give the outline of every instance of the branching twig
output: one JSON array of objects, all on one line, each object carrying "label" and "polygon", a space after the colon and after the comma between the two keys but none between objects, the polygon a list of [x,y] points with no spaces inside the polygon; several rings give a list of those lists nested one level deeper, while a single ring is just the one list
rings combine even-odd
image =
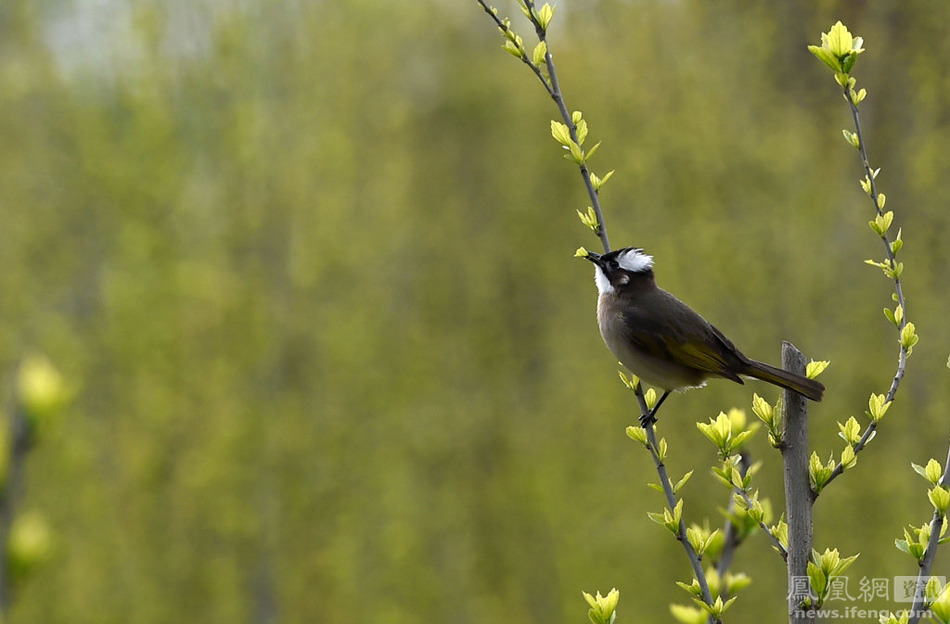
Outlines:
[{"label": "branching twig", "polygon": [[[851,83],[847,82],[842,88],[850,109],[855,129],[855,133],[867,183],[867,190],[878,216],[883,218],[882,196],[878,194],[876,184],[876,173],[870,165],[859,117],[859,112],[854,97]],[[893,278],[897,302],[903,314],[897,322],[898,333],[902,333],[907,323],[906,304],[899,273],[893,244],[885,230],[880,234],[885,250],[887,262],[895,272]],[[909,348],[901,341],[898,365],[885,399],[885,404],[892,402],[904,376]],[[856,456],[863,449],[876,430],[878,421],[873,419],[853,448]],[[844,472],[845,466],[839,461],[823,486],[825,487]]]},{"label": "branching twig", "polygon": [[[567,106],[561,91],[552,54],[547,43],[546,28],[539,20],[533,0],[521,0],[528,16],[534,28],[540,44],[544,44],[544,61],[548,76],[546,77],[539,66],[532,61],[521,46],[520,59],[529,67],[542,83],[545,89],[556,105],[562,120],[569,130],[571,140],[580,144],[576,124]],[[591,202],[591,206],[597,218],[597,227],[594,233],[600,238],[605,254],[611,249],[599,199],[599,194],[591,179],[591,173],[586,162],[579,162],[578,166]],[[507,20],[499,18],[495,9],[482,0],[475,0],[492,19],[508,40],[512,42],[520,42],[520,38],[511,28]]]},{"label": "branching twig", "polygon": [[[759,520],[758,524],[763,531],[769,538],[772,544],[781,556],[783,560],[787,562],[788,552],[779,539],[774,535],[769,527],[765,524],[764,520]],[[739,493],[749,508],[751,508],[754,504],[746,491],[739,489],[734,490]]]},{"label": "branching twig", "polygon": [[[730,499],[724,531],[724,547],[716,568],[718,576],[724,577],[730,566],[734,552],[743,541],[737,532],[732,516],[736,508],[735,495],[741,497],[745,504],[747,509],[751,510],[755,508],[756,504],[749,495],[748,490],[734,485],[732,491],[733,495]],[[760,528],[768,537],[778,553],[782,556],[783,560],[787,560],[787,551],[762,518],[759,518],[758,523]],[[739,455],[738,469],[741,476],[745,479],[750,466],[750,462],[747,451],[742,451]]]},{"label": "branching twig", "polygon": [[[498,17],[496,9],[488,5],[482,0],[475,0],[496,24],[509,41],[516,41],[517,36],[511,28],[508,22]],[[528,66],[541,82],[550,96],[556,100],[556,93],[551,84],[541,71],[539,67],[528,58],[526,54],[520,57],[524,64]]]}]

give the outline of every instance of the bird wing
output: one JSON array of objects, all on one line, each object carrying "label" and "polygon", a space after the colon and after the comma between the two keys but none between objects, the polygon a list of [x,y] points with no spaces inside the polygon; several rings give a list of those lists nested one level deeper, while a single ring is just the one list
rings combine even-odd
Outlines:
[{"label": "bird wing", "polygon": [[[671,360],[688,367],[725,377],[742,383],[737,372],[745,368],[748,360],[721,332],[683,302],[665,291],[658,289],[626,305],[623,319],[628,339],[643,350],[660,359]],[[656,310],[664,310],[663,314],[657,314]],[[648,297],[656,298],[651,302]]]}]

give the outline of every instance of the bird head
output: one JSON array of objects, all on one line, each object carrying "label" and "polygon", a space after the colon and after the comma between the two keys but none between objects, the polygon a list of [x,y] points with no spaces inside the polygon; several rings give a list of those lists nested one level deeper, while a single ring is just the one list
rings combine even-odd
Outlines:
[{"label": "bird head", "polygon": [[611,293],[627,285],[636,277],[652,275],[653,269],[653,257],[645,253],[643,249],[634,247],[628,247],[601,254],[593,252],[587,252],[586,258],[595,264],[595,280],[600,294]]}]

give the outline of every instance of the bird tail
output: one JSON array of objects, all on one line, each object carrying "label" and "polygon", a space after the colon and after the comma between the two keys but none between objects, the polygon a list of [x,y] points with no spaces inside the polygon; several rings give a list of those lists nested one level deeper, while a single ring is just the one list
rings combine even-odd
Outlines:
[{"label": "bird tail", "polygon": [[825,387],[819,382],[772,366],[759,361],[751,360],[748,368],[743,374],[765,381],[772,384],[798,393],[814,401],[821,401]]}]

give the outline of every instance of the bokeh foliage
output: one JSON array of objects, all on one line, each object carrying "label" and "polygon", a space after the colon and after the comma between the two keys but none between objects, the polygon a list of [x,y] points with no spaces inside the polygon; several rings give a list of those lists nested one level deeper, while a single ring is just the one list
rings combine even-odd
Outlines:
[{"label": "bokeh foliage", "polygon": [[[674,542],[645,516],[661,502],[649,488],[651,460],[622,433],[636,412],[597,333],[590,266],[571,257],[578,244],[594,245],[573,211],[586,205],[582,185],[547,134],[553,108],[525,69],[500,50],[496,32],[474,3],[451,0],[316,2],[74,2],[12,0],[0,8],[0,356],[6,373],[28,351],[42,350],[79,390],[69,413],[29,458],[25,507],[42,510],[56,536],[54,557],[18,588],[11,622],[548,622],[584,620],[580,589],[620,587],[622,614],[664,619],[689,571]],[[855,579],[916,573],[913,563],[892,546],[903,525],[928,519],[930,506],[909,465],[946,452],[950,326],[946,323],[950,220],[950,5],[941,0],[787,3],[561,0],[551,38],[566,98],[589,119],[598,170],[618,170],[602,196],[613,242],[643,246],[656,256],[658,281],[697,308],[753,357],[775,361],[784,338],[814,358],[829,359],[826,400],[812,411],[812,436],[822,456],[837,446],[835,421],[856,414],[891,376],[898,345],[880,309],[889,303],[889,284],[861,261],[879,254],[854,152],[840,137],[849,119],[834,85],[804,47],[834,20],[842,19],[867,42],[858,77],[869,93],[861,114],[881,185],[903,231],[907,306],[921,336],[897,401],[874,443],[816,507],[816,542],[863,554],[848,573]],[[660,423],[674,475],[715,461],[692,422],[751,401],[752,388],[723,383],[669,400]],[[740,550],[735,566],[752,575],[757,591],[732,607],[731,618],[760,619],[784,609],[783,565],[760,535]],[[697,473],[685,491],[688,515],[718,517],[725,500],[710,474]],[[757,478],[781,510],[779,459],[761,435],[750,447],[767,464]],[[948,573],[947,553],[938,553],[935,574]]]}]

